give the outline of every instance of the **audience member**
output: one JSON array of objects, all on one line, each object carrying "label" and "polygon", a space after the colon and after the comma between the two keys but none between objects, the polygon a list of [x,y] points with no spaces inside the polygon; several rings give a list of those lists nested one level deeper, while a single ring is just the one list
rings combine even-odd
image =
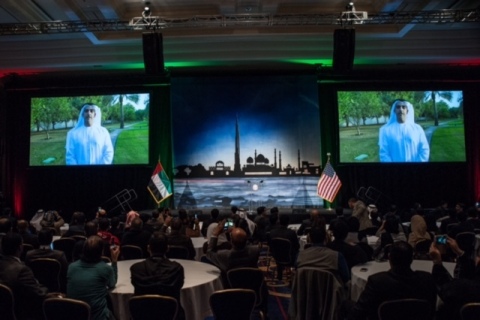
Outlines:
[{"label": "audience member", "polygon": [[170,226],[171,230],[170,234],[167,235],[168,245],[171,246],[180,246],[185,247],[188,251],[188,259],[194,260],[196,253],[191,238],[181,233],[182,226],[182,222],[178,218],[174,218]]},{"label": "audience member", "polygon": [[207,238],[207,231],[210,224],[214,223],[218,223],[219,215],[220,213],[218,209],[216,208],[215,208],[211,210],[210,214],[210,218],[204,221],[203,222],[201,229],[201,233],[203,237]]},{"label": "audience member", "polygon": [[[275,227],[271,229],[268,241],[271,246],[271,240],[276,238],[280,238],[285,239],[290,241],[290,254],[291,260],[290,262],[291,266],[294,266],[299,252],[299,242],[296,234],[294,230],[288,228],[289,220],[289,216],[286,214],[281,214],[279,218],[279,224]],[[282,265],[277,265],[277,271],[278,279],[280,280],[282,279],[283,267]]]},{"label": "audience member", "polygon": [[412,271],[411,266],[413,255],[413,248],[405,241],[397,241],[392,246],[389,256],[390,270],[374,274],[369,277],[365,288],[354,306],[349,318],[353,320],[366,319],[373,320],[378,319],[377,309],[382,302],[391,300],[411,298],[427,300],[430,306],[432,314],[435,312],[437,297],[437,289],[433,278],[430,273],[423,271]]},{"label": "audience member", "polygon": [[60,227],[64,225],[64,220],[57,211],[53,210],[49,210],[44,214],[42,219],[40,223],[42,227],[42,228],[46,228],[55,229],[56,234],[60,236]]},{"label": "audience member", "polygon": [[90,305],[91,309],[91,320],[98,320],[114,319],[112,311],[108,309],[107,298],[108,300],[108,290],[115,287],[117,280],[117,263],[120,252],[119,246],[111,249],[111,266],[101,260],[104,247],[103,240],[97,235],[88,237],[84,244],[82,258],[70,264],[68,269],[67,278],[67,297],[84,301]]},{"label": "audience member", "polygon": [[330,224],[330,229],[333,233],[334,240],[326,244],[327,247],[340,253],[344,256],[347,263],[349,269],[358,264],[366,263],[367,261],[371,260],[371,257],[368,257],[364,250],[355,243],[349,243],[345,241],[349,230],[349,228],[346,222],[340,219],[335,219]]},{"label": "audience member", "polygon": [[436,316],[436,320],[461,320],[460,311],[461,307],[467,303],[476,302],[480,302],[480,267],[477,261],[460,249],[455,240],[451,238],[447,238],[447,246],[457,255],[455,270],[455,278],[451,276],[442,263],[442,255],[436,243],[432,242],[429,252],[433,262],[432,275],[439,289],[438,294],[442,301],[438,309]]},{"label": "audience member", "polygon": [[111,218],[110,223],[110,233],[115,236],[120,240],[123,238],[123,234],[124,232],[123,228],[124,224],[122,223],[120,218],[117,216],[115,216]]},{"label": "audience member", "polygon": [[384,216],[384,220],[382,224],[377,233],[378,237],[379,237],[375,245],[375,251],[373,255],[376,260],[384,260],[388,258],[390,245],[396,242],[401,241],[407,241],[406,237],[400,225],[399,219],[395,214],[389,213]]},{"label": "audience member", "polygon": [[259,256],[259,251],[258,246],[248,246],[247,243],[248,238],[245,230],[238,228],[231,229],[230,233],[232,249],[230,250],[218,250],[217,247],[218,236],[225,233],[224,226],[226,221],[222,220],[217,225],[213,231],[208,245],[207,254],[207,258],[222,271],[225,281],[225,276],[227,271],[234,268],[245,267],[252,267],[256,269]]},{"label": "audience member", "polygon": [[143,229],[143,221],[138,217],[133,219],[131,223],[130,228],[126,231],[124,233],[123,237],[121,241],[121,245],[132,245],[140,247],[142,250],[144,258],[148,256],[147,246],[151,235],[149,232]]},{"label": "audience member", "polygon": [[41,222],[43,219],[44,213],[45,213],[43,209],[38,209],[33,217],[31,218],[30,223],[37,231],[40,231],[42,229]]},{"label": "audience member", "polygon": [[17,319],[43,319],[42,305],[43,301],[47,296],[48,288],[41,286],[35,278],[30,268],[20,261],[20,257],[22,250],[22,237],[17,233],[9,232],[4,235],[1,243],[2,253],[0,256],[0,283],[4,284],[12,290],[15,302],[14,307],[15,314]]},{"label": "audience member", "polygon": [[153,210],[150,217],[145,224],[145,228],[151,233],[155,232],[156,231],[160,231],[164,223],[163,216],[161,220],[160,217],[161,216],[159,210]]},{"label": "audience member", "polygon": [[97,235],[101,237],[102,239],[106,244],[119,246],[120,244],[120,240],[109,231],[110,227],[110,221],[108,218],[104,217],[98,220],[98,231]]},{"label": "audience member", "polygon": [[50,247],[53,240],[53,236],[52,231],[47,229],[42,229],[38,235],[38,239],[40,246],[38,249],[34,249],[27,252],[25,258],[25,262],[28,266],[32,260],[42,258],[46,258],[53,259],[59,262],[61,267],[60,272],[59,278],[60,282],[61,292],[65,292],[66,288],[66,278],[68,267],[68,262],[64,252],[59,250],[54,250]]},{"label": "audience member", "polygon": [[307,234],[309,229],[311,229],[314,224],[316,223],[320,216],[320,212],[316,209],[313,209],[310,211],[310,215],[309,219],[306,219],[302,221],[300,226],[297,231],[297,235],[301,236]]},{"label": "audience member", "polygon": [[477,209],[477,208],[472,206],[467,209],[467,220],[469,224],[471,224],[474,230],[476,229],[480,229],[480,220],[478,214],[479,213]]},{"label": "audience member", "polygon": [[198,237],[202,234],[200,234],[200,229],[199,222],[198,218],[191,219],[188,215],[187,211],[184,209],[179,209],[178,212],[178,218],[181,220],[182,224],[182,228],[181,233],[184,234],[189,237]]},{"label": "audience member", "polygon": [[34,249],[38,249],[40,245],[39,242],[37,234],[32,234],[29,228],[29,224],[27,220],[22,219],[17,222],[17,229],[18,233],[22,236],[23,242],[23,244],[27,244],[31,245]]},{"label": "audience member", "polygon": [[267,233],[267,228],[269,224],[269,218],[267,213],[267,209],[263,206],[261,206],[257,208],[257,215],[254,221],[254,222],[256,226],[255,231],[254,238],[256,242],[266,242],[267,240],[266,231]]},{"label": "audience member", "polygon": [[72,256],[73,261],[80,260],[83,253],[83,248],[87,238],[98,234],[98,226],[95,222],[91,221],[90,221],[85,224],[84,229],[85,239],[83,239],[77,240],[74,246]]},{"label": "audience member", "polygon": [[179,311],[176,318],[178,320],[185,319],[185,314],[180,302],[180,293],[184,283],[184,268],[177,262],[169,260],[165,255],[167,248],[167,237],[162,233],[158,232],[154,232],[148,244],[148,249],[150,257],[140,262],[133,264],[130,268],[132,285],[134,286],[134,295],[155,294],[164,295],[174,297],[177,301],[179,305]]},{"label": "audience member", "polygon": [[357,217],[360,223],[359,231],[362,231],[373,226],[371,221],[369,217],[369,213],[366,206],[365,205],[362,201],[355,198],[351,198],[348,200],[348,204],[352,211],[352,216]]},{"label": "audience member", "polygon": [[278,223],[279,213],[279,209],[276,207],[272,207],[270,210],[269,220],[269,224],[266,228],[266,235],[268,241],[269,234],[272,228],[276,227]]},{"label": "audience member", "polygon": [[72,216],[71,222],[69,225],[69,229],[61,236],[64,237],[71,237],[77,235],[85,236],[85,227],[86,217],[84,213],[85,212],[75,211]]},{"label": "audience member", "polygon": [[414,249],[416,244],[420,241],[428,240],[431,241],[433,240],[431,236],[427,231],[427,227],[426,223],[424,219],[421,215],[416,214],[411,217],[410,224],[410,228],[411,230],[408,236],[408,242]]},{"label": "audience member", "polygon": [[140,216],[138,212],[132,210],[128,212],[126,217],[125,228],[123,229],[128,230],[130,228],[131,224],[135,218],[139,218],[139,216]]}]

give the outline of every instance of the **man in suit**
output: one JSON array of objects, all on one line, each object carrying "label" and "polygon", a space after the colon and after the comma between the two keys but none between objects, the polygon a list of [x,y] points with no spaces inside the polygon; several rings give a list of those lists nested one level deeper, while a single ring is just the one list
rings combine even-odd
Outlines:
[{"label": "man in suit", "polygon": [[387,301],[391,300],[411,298],[427,300],[430,306],[433,315],[436,307],[437,297],[437,289],[433,278],[430,273],[423,271],[412,271],[411,266],[413,258],[413,248],[405,241],[397,241],[392,246],[389,255],[390,270],[374,274],[369,277],[365,288],[354,306],[349,318],[357,320],[364,319],[378,319],[377,310],[381,303]]},{"label": "man in suit", "polygon": [[184,283],[184,268],[177,262],[169,260],[165,255],[168,247],[167,237],[162,232],[154,232],[149,241],[148,248],[150,257],[140,262],[133,264],[130,269],[131,275],[131,280],[134,290],[134,295],[155,294],[166,295],[176,298],[180,306],[176,320],[185,319],[185,314],[183,309],[180,304],[180,293]]},{"label": "man in suit", "polygon": [[22,250],[22,238],[18,233],[8,232],[3,237],[1,245],[3,254],[0,257],[0,282],[10,288],[13,292],[15,304],[15,312],[17,319],[43,319],[42,306],[43,301],[47,296],[48,289],[41,286],[35,278],[31,269],[20,261],[20,257]]},{"label": "man in suit", "polygon": [[133,245],[142,248],[144,258],[148,256],[147,246],[150,238],[152,234],[144,229],[143,228],[143,221],[138,217],[133,219],[129,229],[125,232],[121,241],[121,245]]},{"label": "man in suit", "polygon": [[173,246],[178,246],[185,247],[188,252],[188,259],[193,260],[195,259],[196,252],[193,245],[191,238],[181,233],[182,225],[182,221],[177,218],[173,219],[170,227],[172,231],[167,236],[168,241],[168,245]]},{"label": "man in suit", "polygon": [[64,252],[59,250],[52,250],[50,246],[53,239],[53,235],[51,230],[43,229],[39,231],[38,237],[40,248],[31,250],[26,253],[25,262],[28,266],[32,260],[42,258],[47,258],[57,260],[60,264],[61,267],[60,272],[60,278],[61,292],[65,292],[66,288],[66,278],[68,267],[68,262]]},{"label": "man in suit", "polygon": [[319,210],[315,209],[312,209],[310,212],[310,218],[302,221],[302,222],[298,230],[297,231],[297,235],[300,236],[306,234],[306,232],[305,231],[310,229],[318,220],[320,216],[320,214]]}]

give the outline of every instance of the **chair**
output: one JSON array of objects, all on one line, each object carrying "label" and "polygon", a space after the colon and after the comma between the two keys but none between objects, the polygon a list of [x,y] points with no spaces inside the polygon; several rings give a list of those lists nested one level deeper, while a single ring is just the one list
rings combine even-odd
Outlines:
[{"label": "chair", "polygon": [[123,245],[122,247],[121,245],[120,253],[122,257],[122,260],[143,259],[143,253],[142,249],[138,246],[132,245]]},{"label": "chair", "polygon": [[378,309],[378,314],[379,320],[403,320],[407,319],[412,320],[426,320],[433,319],[434,311],[431,306],[426,300],[416,299],[399,299],[397,300],[392,300],[381,303]]},{"label": "chair", "polygon": [[189,251],[187,247],[183,246],[175,245],[169,245],[168,247],[168,251],[166,252],[166,256],[171,259],[186,259],[184,260],[190,259],[189,255]]},{"label": "chair", "polygon": [[14,310],[14,298],[13,294],[11,290],[8,286],[1,284],[0,285],[0,302],[1,318],[5,320],[16,320],[16,318]]},{"label": "chair", "polygon": [[29,261],[28,265],[31,269],[36,279],[43,285],[48,288],[49,292],[61,292],[60,276],[61,270],[61,265],[59,261],[54,259],[48,258],[40,258]]},{"label": "chair", "polygon": [[267,309],[266,306],[268,302],[268,290],[265,284],[264,275],[260,269],[256,268],[238,268],[232,269],[227,271],[227,278],[230,288],[245,289],[250,289],[255,291],[256,297],[255,304],[255,308],[260,309],[260,318],[263,319]]},{"label": "chair", "polygon": [[64,252],[67,260],[68,262],[72,262],[73,260],[73,251],[75,246],[76,240],[73,238],[68,237],[64,237],[53,241],[53,249],[55,250],[59,250]]},{"label": "chair", "polygon": [[76,242],[81,240],[83,241],[87,239],[85,235],[72,235],[71,238],[75,239]]},{"label": "chair", "polygon": [[[173,320],[176,318],[179,306],[177,301],[174,297],[159,295],[152,295],[145,295],[133,296],[128,300],[131,320],[155,320],[160,319],[169,320]],[[161,315],[158,313],[161,312]]]},{"label": "chair", "polygon": [[209,299],[209,303],[214,316],[216,320],[250,320],[251,315],[255,305],[256,296],[254,291],[250,289],[226,289],[213,292]]},{"label": "chair", "polygon": [[44,300],[43,305],[43,312],[46,320],[89,320],[91,316],[91,310],[90,306],[86,302],[74,299],[66,298],[49,298]]},{"label": "chair", "polygon": [[303,267],[297,269],[296,274],[293,281],[291,299],[288,311],[289,319],[301,320],[305,319],[328,320],[338,319],[340,303],[346,299],[346,293],[343,289],[343,285],[340,282],[331,272],[316,268]]},{"label": "chair", "polygon": [[101,260],[106,263],[111,263],[111,261],[110,257],[106,256],[101,256]]},{"label": "chair", "polygon": [[476,320],[479,318],[480,312],[480,302],[472,302],[466,304],[462,306],[460,310],[460,314],[461,320]]},{"label": "chair", "polygon": [[[270,256],[274,259],[276,263],[277,278],[280,282],[282,279],[282,275],[283,269],[288,268],[292,266],[291,249],[291,244],[288,239],[280,238],[274,238],[270,240],[269,248],[270,250]],[[270,268],[270,258],[267,263],[267,270],[271,269]],[[273,278],[275,278],[275,269],[274,271]]]}]

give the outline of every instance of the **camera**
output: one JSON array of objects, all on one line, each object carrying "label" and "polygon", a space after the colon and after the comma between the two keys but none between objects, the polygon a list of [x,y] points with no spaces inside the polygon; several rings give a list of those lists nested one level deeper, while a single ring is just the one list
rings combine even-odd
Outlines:
[{"label": "camera", "polygon": [[227,228],[233,227],[234,225],[234,223],[232,219],[227,219],[226,224],[225,222],[224,229],[225,231],[229,229]]},{"label": "camera", "polygon": [[440,235],[442,236],[437,236],[435,242],[436,240],[436,244],[445,245],[447,242],[447,236],[445,235]]}]

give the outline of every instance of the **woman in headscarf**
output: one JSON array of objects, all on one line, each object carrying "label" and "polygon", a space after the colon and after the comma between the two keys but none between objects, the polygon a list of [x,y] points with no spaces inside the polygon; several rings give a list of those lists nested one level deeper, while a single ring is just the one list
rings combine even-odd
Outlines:
[{"label": "woman in headscarf", "polygon": [[430,235],[427,230],[427,227],[425,219],[422,216],[418,215],[413,215],[411,219],[411,221],[410,228],[411,230],[408,237],[408,243],[413,247],[415,247],[416,243],[420,241],[427,240],[432,240]]}]

